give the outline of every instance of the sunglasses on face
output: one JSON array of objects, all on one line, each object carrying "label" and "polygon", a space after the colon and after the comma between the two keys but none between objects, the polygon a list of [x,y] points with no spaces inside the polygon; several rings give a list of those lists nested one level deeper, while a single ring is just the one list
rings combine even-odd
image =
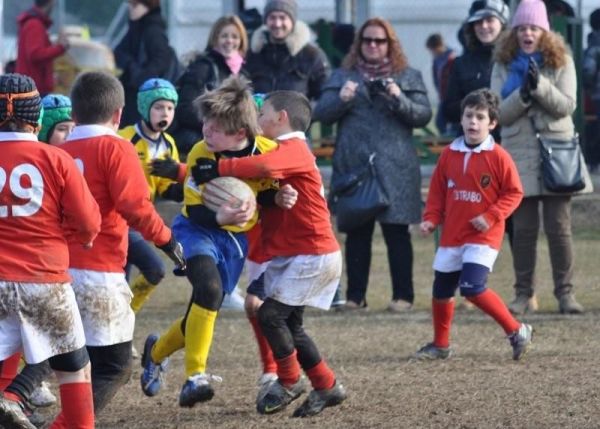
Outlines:
[{"label": "sunglasses on face", "polygon": [[370,45],[373,43],[375,43],[377,45],[382,45],[387,43],[389,39],[385,38],[375,38],[365,37],[361,37],[361,42],[364,44]]}]

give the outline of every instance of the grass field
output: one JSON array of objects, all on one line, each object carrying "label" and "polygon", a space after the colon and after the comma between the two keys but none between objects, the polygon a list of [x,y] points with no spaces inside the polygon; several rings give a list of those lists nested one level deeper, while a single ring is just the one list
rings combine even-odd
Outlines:
[{"label": "grass field", "polygon": [[[432,333],[429,308],[432,273],[430,268],[434,249],[432,239],[414,238],[416,303],[414,312],[400,315],[384,311],[391,294],[384,246],[378,229],[374,244],[374,258],[368,295],[370,311],[358,313],[308,311],[306,327],[348,391],[348,400],[339,407],[326,409],[320,416],[298,420],[290,417],[296,403],[281,413],[268,417],[258,415],[255,410],[256,381],[261,372],[249,323],[241,313],[223,311],[219,317],[208,370],[223,377],[223,383],[217,385],[214,400],[190,409],[182,409],[176,404],[184,378],[182,352],[172,358],[164,390],[155,398],[146,398],[139,388],[140,361],[135,362],[133,377],[96,421],[99,428],[329,428],[598,428],[600,419],[598,381],[600,377],[600,339],[597,328],[600,321],[598,242],[596,231],[578,229],[576,239],[577,273],[575,279],[577,297],[588,311],[582,316],[559,316],[553,295],[545,239],[540,241],[538,267],[538,294],[542,311],[525,319],[536,329],[533,350],[520,362],[512,362],[509,343],[497,325],[478,311],[457,312],[452,332],[453,358],[443,362],[421,363],[409,362],[408,358],[418,347],[431,339]],[[139,315],[134,342],[140,350],[147,333],[162,330],[185,311],[190,287],[182,279],[168,278]],[[507,300],[512,298],[511,252],[504,249],[490,278],[490,285]]]}]

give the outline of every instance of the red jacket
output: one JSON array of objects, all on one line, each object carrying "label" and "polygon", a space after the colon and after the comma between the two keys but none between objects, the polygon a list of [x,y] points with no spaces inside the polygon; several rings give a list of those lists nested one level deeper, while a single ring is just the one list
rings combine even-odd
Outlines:
[{"label": "red jacket", "polygon": [[51,45],[47,30],[52,24],[51,19],[35,6],[20,15],[17,19],[19,28],[18,39],[18,51],[15,72],[30,76],[34,81],[40,94],[45,95],[52,92],[54,87],[53,64],[53,60],[64,53],[66,49],[62,44]]}]

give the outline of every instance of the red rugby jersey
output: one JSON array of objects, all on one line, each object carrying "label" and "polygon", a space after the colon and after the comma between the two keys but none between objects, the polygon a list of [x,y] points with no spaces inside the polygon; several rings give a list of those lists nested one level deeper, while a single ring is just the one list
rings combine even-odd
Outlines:
[{"label": "red rugby jersey", "polygon": [[[515,165],[510,155],[490,138],[473,150],[467,148],[461,137],[443,150],[432,177],[426,207],[423,219],[431,222],[436,225],[443,224],[440,242],[441,246],[454,247],[466,244],[484,244],[496,249],[501,248],[505,220],[519,205],[523,196],[522,185]],[[481,232],[475,229],[469,221],[482,213],[490,226],[489,231]]]},{"label": "red rugby jersey", "polygon": [[100,230],[100,215],[98,207],[81,174],[70,156],[58,148],[38,142],[35,134],[25,133],[0,132],[0,234],[0,280],[39,283],[50,283],[71,281],[68,274],[69,256],[65,230],[73,237],[74,245],[83,250],[83,245],[92,241]]},{"label": "red rugby jersey", "polygon": [[298,201],[292,209],[286,210],[276,207],[261,208],[261,222],[264,251],[271,257],[330,253],[340,249],[333,232],[320,173],[316,165],[315,159],[305,140],[304,133],[296,132],[281,136],[277,139],[279,146],[276,150],[263,154],[250,157],[219,159],[219,175],[246,178],[268,177],[278,179],[281,186],[289,184],[298,191]]},{"label": "red rugby jersey", "polygon": [[62,148],[70,154],[81,169],[89,187],[100,208],[102,219],[102,228],[94,243],[92,251],[85,251],[69,238],[70,267],[105,272],[122,272],[126,262],[128,225],[140,232],[146,239],[158,245],[166,244],[170,240],[171,232],[156,211],[150,199],[150,195],[143,171],[133,145],[120,137],[111,129],[97,125],[82,125],[75,128]]}]

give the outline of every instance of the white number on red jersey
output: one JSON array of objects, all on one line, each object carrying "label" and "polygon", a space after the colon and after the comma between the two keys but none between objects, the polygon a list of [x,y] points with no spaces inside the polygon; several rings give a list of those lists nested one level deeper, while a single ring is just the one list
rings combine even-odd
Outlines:
[{"label": "white number on red jersey", "polygon": [[[12,194],[19,199],[28,200],[25,204],[8,206],[0,206],[0,217],[9,217],[9,207],[11,208],[12,216],[17,217],[31,216],[38,212],[42,204],[44,189],[44,185],[42,176],[39,170],[32,164],[26,163],[17,165],[10,173],[8,180],[9,189]],[[0,167],[0,194],[7,183],[7,173],[4,169]],[[22,186],[22,179],[24,176],[28,178],[30,183],[26,186]]]}]

